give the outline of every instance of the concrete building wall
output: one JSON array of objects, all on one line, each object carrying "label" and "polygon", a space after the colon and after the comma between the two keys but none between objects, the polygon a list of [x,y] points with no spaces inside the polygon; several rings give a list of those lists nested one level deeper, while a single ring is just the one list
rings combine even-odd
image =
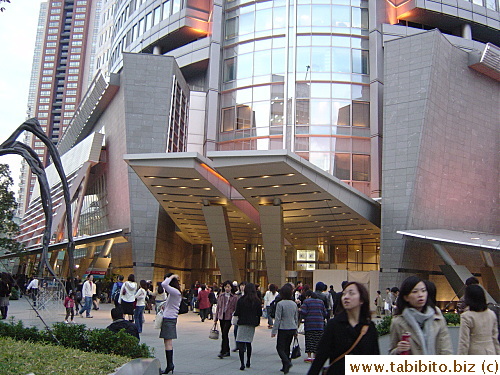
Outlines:
[{"label": "concrete building wall", "polygon": [[[167,132],[169,121],[172,91],[175,76],[185,91],[189,90],[174,59],[166,56],[124,53],[123,58],[123,68],[121,76],[121,89],[124,93],[125,133],[127,147],[125,153],[133,154],[166,152]],[[155,254],[158,237],[159,204],[134,172],[130,168],[124,176],[128,177],[130,206],[132,254],[135,275],[137,279],[153,279],[153,269],[155,261]]]},{"label": "concrete building wall", "polygon": [[435,30],[388,42],[385,47],[384,149],[381,263],[381,285],[397,285],[410,273],[417,273],[421,270],[429,270],[429,263],[436,265],[443,263],[435,258],[430,246],[406,243],[395,231],[407,229],[428,229],[433,228],[490,232],[498,231],[498,154],[490,151],[498,148],[498,126],[500,94],[499,83],[468,68],[468,57],[467,53],[451,45],[439,31]]}]

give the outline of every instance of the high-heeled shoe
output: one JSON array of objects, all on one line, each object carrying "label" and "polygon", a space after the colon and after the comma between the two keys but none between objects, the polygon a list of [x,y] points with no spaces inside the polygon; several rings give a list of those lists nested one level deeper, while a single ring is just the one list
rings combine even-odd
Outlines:
[{"label": "high-heeled shoe", "polygon": [[169,374],[171,371],[172,375],[174,371],[174,366],[170,367],[166,367],[165,371],[161,374]]},{"label": "high-heeled shoe", "polygon": [[246,364],[246,368],[250,368],[250,363],[249,360]]},{"label": "high-heeled shoe", "polygon": [[240,368],[241,371],[245,370],[245,365],[241,365]]}]

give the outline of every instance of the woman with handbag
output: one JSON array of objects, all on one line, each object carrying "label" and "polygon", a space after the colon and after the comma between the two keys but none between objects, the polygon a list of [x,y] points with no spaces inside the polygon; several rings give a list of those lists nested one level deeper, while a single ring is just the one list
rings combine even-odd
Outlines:
[{"label": "woman with handbag", "polygon": [[453,352],[451,341],[446,322],[440,310],[435,307],[431,296],[428,289],[430,285],[423,280],[415,276],[411,276],[404,280],[401,286],[390,328],[391,341],[389,354],[436,355],[451,355]]},{"label": "woman with handbag", "polygon": [[369,302],[369,295],[367,290],[362,284],[355,282],[349,282],[345,287],[342,293],[340,310],[336,313],[335,318],[330,320],[327,325],[324,333],[318,345],[316,356],[307,375],[317,375],[322,373],[324,363],[330,357],[330,364],[326,370],[326,374],[331,375],[341,375],[345,374],[345,356],[349,354],[360,355],[376,355],[380,354],[378,342],[378,336],[376,328],[370,317]]},{"label": "woman with handbag", "polygon": [[272,330],[271,337],[275,337],[277,335],[276,349],[282,361],[282,370],[286,375],[292,366],[290,355],[290,347],[293,337],[297,335],[298,321],[298,309],[297,304],[294,300],[293,291],[293,287],[289,284],[285,284],[279,291],[280,300],[276,305],[275,320]]},{"label": "woman with handbag", "polygon": [[244,356],[245,350],[247,353],[246,367],[249,368],[252,351],[252,343],[255,331],[255,327],[259,326],[262,313],[261,301],[257,294],[255,286],[252,282],[245,285],[243,297],[239,298],[236,305],[236,309],[233,315],[237,318],[237,323],[238,327],[236,339],[237,347],[239,351],[240,363],[241,363],[240,370],[245,370]]},{"label": "woman with handbag", "polygon": [[165,352],[166,354],[167,366],[163,374],[167,374],[174,370],[173,355],[173,339],[177,339],[176,325],[179,312],[179,307],[181,303],[182,297],[179,280],[179,276],[175,274],[169,273],[165,275],[165,279],[161,284],[164,290],[168,293],[168,297],[164,305],[163,312],[163,320],[159,337],[164,339]]},{"label": "woman with handbag", "polygon": [[222,339],[221,350],[218,356],[221,359],[230,356],[229,333],[231,326],[231,320],[237,304],[238,298],[234,293],[234,289],[231,281],[228,280],[223,283],[223,292],[218,294],[216,307],[217,305],[214,321],[214,323],[220,322],[220,327]]}]

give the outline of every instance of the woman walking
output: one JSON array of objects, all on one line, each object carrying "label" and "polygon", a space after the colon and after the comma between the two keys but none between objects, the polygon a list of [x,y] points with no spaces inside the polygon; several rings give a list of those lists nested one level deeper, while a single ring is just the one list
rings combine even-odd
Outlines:
[{"label": "woman walking", "polygon": [[140,280],[140,287],[135,294],[136,304],[134,311],[134,322],[137,328],[139,333],[142,333],[143,322],[144,316],[144,311],[146,303],[147,289],[147,282],[144,280]]},{"label": "woman walking", "polygon": [[222,339],[221,350],[218,356],[220,359],[230,356],[229,335],[229,331],[231,327],[231,320],[237,304],[238,298],[234,293],[234,289],[230,280],[228,280],[223,283],[223,292],[219,293],[217,300],[217,307],[214,321],[215,323],[220,322],[220,326]]},{"label": "woman walking", "polygon": [[123,283],[120,293],[119,302],[121,305],[124,315],[129,315],[129,321],[134,322],[134,310],[135,294],[137,290],[137,283],[135,282],[135,278],[134,274],[130,274],[127,279],[127,281]]},{"label": "woman walking", "polygon": [[236,339],[237,348],[239,349],[240,364],[241,362],[240,371],[245,369],[244,357],[245,349],[247,353],[246,367],[249,368],[252,351],[252,343],[255,331],[255,327],[259,325],[262,312],[261,302],[257,295],[256,289],[254,283],[249,283],[245,285],[243,296],[237,301],[236,308],[234,315],[238,320],[237,324],[238,328]]},{"label": "woman walking", "polygon": [[202,322],[204,322],[206,318],[207,318],[209,313],[209,309],[211,306],[209,299],[209,293],[210,293],[207,289],[205,284],[201,284],[201,289],[198,293],[198,304],[200,312],[200,317]]},{"label": "woman walking", "polygon": [[458,355],[500,355],[500,346],[498,340],[498,325],[495,313],[487,308],[486,298],[483,288],[478,285],[468,285],[465,290],[465,305],[469,307],[469,310],[463,313],[460,320],[461,320],[458,350]]},{"label": "woman walking", "polygon": [[163,319],[159,338],[164,338],[164,342],[167,364],[167,366],[163,374],[173,373],[174,368],[173,357],[173,339],[177,339],[176,327],[179,308],[182,299],[182,295],[180,289],[179,276],[175,274],[169,273],[165,275],[165,279],[161,284],[164,289],[168,293],[168,297],[164,305],[163,314]]},{"label": "woman walking", "polygon": [[276,304],[275,320],[272,330],[271,337],[277,337],[276,349],[282,362],[282,369],[280,370],[287,374],[292,366],[290,355],[290,347],[293,337],[297,335],[298,321],[298,309],[297,304],[294,299],[292,286],[289,284],[285,284],[279,291],[281,300]]},{"label": "woman walking", "polygon": [[[404,280],[401,286],[399,296],[397,300],[395,313],[390,327],[391,343],[389,353],[394,354],[408,353],[414,355],[448,355],[453,354],[451,342],[447,327],[446,322],[440,310],[435,307],[431,297],[429,299],[429,293],[425,282],[416,276],[412,276]],[[402,339],[403,335],[407,336],[408,332],[410,335],[409,339]]]},{"label": "woman walking", "polygon": [[306,298],[300,309],[300,317],[304,320],[305,342],[305,350],[308,357],[303,361],[308,362],[312,362],[320,340],[323,334],[325,324],[325,320],[329,315],[324,303],[321,299],[317,298],[316,294],[309,289],[305,294]]},{"label": "woman walking", "polygon": [[349,354],[360,355],[379,355],[378,335],[375,326],[370,317],[368,292],[362,284],[355,282],[348,282],[342,292],[341,303],[334,319],[329,320],[322,337],[318,345],[316,356],[307,375],[317,375],[321,373],[325,362],[329,357],[331,365],[328,368],[327,375],[341,375],[345,374],[345,355]]},{"label": "woman walking", "polygon": [[264,308],[266,309],[268,324],[268,329],[272,329],[273,327],[274,322],[270,312],[271,308],[270,307],[271,304],[275,299],[277,295],[277,288],[275,284],[269,284],[268,290],[266,292],[263,299],[264,299]]}]

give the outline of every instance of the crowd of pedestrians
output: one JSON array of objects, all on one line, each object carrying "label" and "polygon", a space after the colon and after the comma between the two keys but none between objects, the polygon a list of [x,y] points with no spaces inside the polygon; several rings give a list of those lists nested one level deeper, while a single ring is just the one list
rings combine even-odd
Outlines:
[{"label": "crowd of pedestrians", "polygon": [[[279,287],[274,284],[269,285],[263,296],[257,284],[227,280],[219,286],[196,283],[182,292],[179,276],[169,273],[157,284],[142,279],[137,283],[133,274],[126,278],[119,276],[114,284],[109,285],[109,302],[116,304],[111,312],[112,322],[107,328],[115,332],[122,330],[140,339],[143,327],[145,309],[151,304],[161,319],[159,337],[163,339],[167,365],[163,374],[174,373],[173,340],[177,339],[177,316],[190,306],[191,311],[199,313],[201,321],[213,320],[216,326],[220,324],[221,344],[217,357],[223,359],[231,355],[229,335],[232,326],[237,346],[232,351],[238,353],[241,371],[250,368],[252,363],[252,344],[256,327],[260,325],[262,315],[266,319],[271,338],[276,338],[276,351],[281,363],[281,370],[286,375],[292,367],[291,352],[292,341],[302,332],[305,336],[305,361],[311,364],[307,375],[326,374],[344,374],[345,355],[380,355],[377,330],[371,316],[392,315],[389,352],[384,354],[441,355],[454,354],[445,318],[436,304],[436,287],[432,282],[413,276],[409,277],[398,287],[387,288],[384,295],[379,291],[371,299],[365,286],[357,282],[342,282],[342,291],[336,292],[321,281],[315,284],[314,291],[308,285],[287,283]],[[464,295],[457,304],[461,315],[458,349],[458,355],[500,355],[498,317],[488,306],[485,291],[476,278],[470,277],[464,286]],[[75,280],[76,290],[70,289],[64,301],[66,323],[74,322],[74,308],[80,304],[79,314],[90,318],[94,299],[98,291],[92,275],[88,275],[84,283]],[[2,320],[7,317],[9,296],[16,282],[9,273],[2,273],[0,279],[0,303]],[[26,281],[25,293],[31,294],[35,306],[40,285],[37,277]],[[375,303],[376,311],[370,312],[370,300]]]}]

